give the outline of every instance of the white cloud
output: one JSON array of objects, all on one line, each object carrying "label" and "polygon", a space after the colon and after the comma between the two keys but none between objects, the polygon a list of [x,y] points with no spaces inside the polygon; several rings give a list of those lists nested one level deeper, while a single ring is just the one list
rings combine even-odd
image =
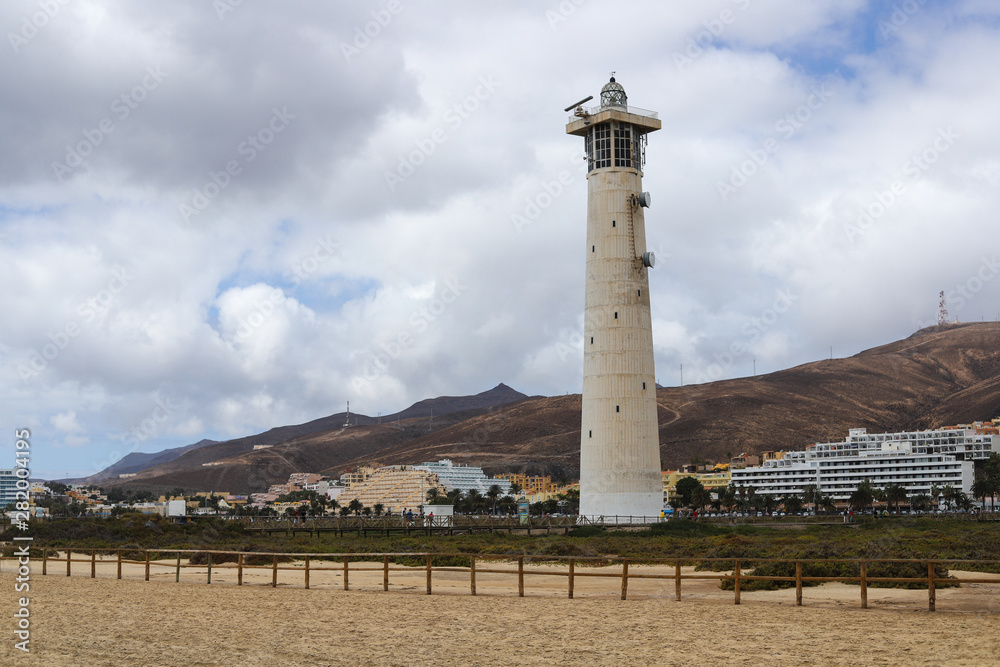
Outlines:
[{"label": "white cloud", "polygon": [[[643,187],[655,196],[646,217],[647,243],[660,258],[650,280],[659,381],[672,385],[682,363],[688,383],[717,363],[723,378],[775,369],[894,340],[932,318],[942,288],[962,320],[997,317],[1000,279],[969,285],[986,260],[998,209],[997,75],[988,66],[1000,52],[990,3],[928,4],[884,35],[878,25],[892,13],[863,2],[633,2],[627,31],[608,28],[623,19],[621,4],[594,0],[551,18],[565,4],[409,5],[349,60],[341,49],[371,17],[367,8],[351,4],[240,5],[220,20],[210,3],[180,2],[153,6],[110,0],[69,2],[26,44],[0,58],[0,83],[11,93],[0,111],[0,259],[6,269],[0,348],[4,424],[40,430],[36,469],[87,469],[133,437],[145,451],[210,437],[219,439],[331,414],[350,400],[359,411],[389,413],[430,395],[474,393],[504,381],[527,393],[556,394],[580,390],[586,191],[578,138],[565,136],[563,106],[597,91],[614,69],[634,105],[658,111],[664,128],[650,136]],[[0,7],[5,24],[17,27],[38,3],[19,0]],[[761,328],[781,289],[796,295],[795,305]],[[74,151],[88,155],[63,178],[52,166]],[[851,230],[867,210],[879,212],[858,234]],[[402,171],[407,175],[390,189],[385,175]],[[736,343],[747,349],[721,368]],[[941,131],[958,135],[941,151]]]},{"label": "white cloud", "polygon": [[60,413],[53,416],[50,421],[53,427],[60,431],[71,433],[75,433],[83,430],[82,426],[78,423],[75,411],[69,411],[64,413]]}]

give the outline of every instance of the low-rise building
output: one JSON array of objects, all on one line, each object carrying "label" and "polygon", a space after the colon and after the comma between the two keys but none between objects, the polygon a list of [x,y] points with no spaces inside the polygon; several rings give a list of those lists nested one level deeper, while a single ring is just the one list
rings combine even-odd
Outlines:
[{"label": "low-rise building", "polygon": [[745,468],[749,466],[755,466],[760,465],[761,461],[760,456],[752,454],[742,453],[739,455],[731,458],[730,463],[730,468],[733,469]]},{"label": "low-rise building", "polygon": [[685,471],[685,468],[696,468],[692,466],[683,466],[678,470],[661,472],[663,485],[664,504],[675,506],[677,499],[676,487],[679,480],[686,477],[694,478],[700,482],[702,486],[716,497],[723,490],[731,483],[731,475],[728,465],[720,464],[710,469],[706,466],[699,466],[703,472]]},{"label": "low-rise building", "polygon": [[342,485],[349,489],[356,484],[362,483],[376,471],[381,468],[381,464],[376,464],[365,466],[359,466],[356,471],[348,471],[341,475],[340,480]]},{"label": "low-rise building", "polygon": [[534,493],[522,493],[520,497],[530,503],[542,502],[553,499],[558,500],[560,495],[565,495],[572,491],[579,492],[580,486],[579,481],[568,485],[558,486],[553,485],[550,490]]},{"label": "low-rise building", "polygon": [[556,490],[557,485],[553,483],[551,476],[532,476],[523,474],[511,473],[496,475],[496,479],[503,479],[507,481],[512,485],[516,484],[520,486],[522,494],[526,496],[540,494],[545,494]]},{"label": "low-rise building", "polygon": [[288,484],[293,484],[298,486],[303,489],[308,490],[311,485],[314,491],[316,484],[322,480],[322,475],[317,473],[293,473],[289,475]]}]

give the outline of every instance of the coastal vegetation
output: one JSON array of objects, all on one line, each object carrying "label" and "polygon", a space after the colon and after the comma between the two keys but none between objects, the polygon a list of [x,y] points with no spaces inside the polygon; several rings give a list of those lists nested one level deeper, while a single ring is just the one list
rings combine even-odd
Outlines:
[{"label": "coastal vegetation", "polygon": [[[178,525],[161,518],[132,514],[112,519],[69,519],[32,523],[33,546],[85,551],[91,549],[197,549],[253,552],[338,553],[408,553],[495,554],[521,556],[623,557],[633,559],[680,559],[692,565],[710,559],[741,559],[751,568],[753,559],[935,559],[994,560],[1000,553],[1000,522],[979,521],[962,516],[904,517],[863,521],[852,524],[816,524],[795,528],[761,525],[736,525],[684,520],[674,520],[638,530],[606,530],[592,526],[570,529],[568,534],[528,535],[496,532],[448,536],[419,534],[367,535],[326,533],[268,534],[248,531],[241,522],[210,518]],[[0,538],[9,544],[15,532],[9,529]]]}]

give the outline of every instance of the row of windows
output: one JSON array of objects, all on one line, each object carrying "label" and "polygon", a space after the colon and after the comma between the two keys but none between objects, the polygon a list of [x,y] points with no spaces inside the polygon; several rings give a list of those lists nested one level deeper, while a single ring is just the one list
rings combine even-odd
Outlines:
[{"label": "row of windows", "polygon": [[585,137],[585,148],[588,160],[588,171],[615,166],[629,168],[637,166],[640,160],[638,153],[640,149],[638,141],[634,141],[632,127],[628,124],[615,123],[612,131],[612,123],[606,122],[596,126]]}]

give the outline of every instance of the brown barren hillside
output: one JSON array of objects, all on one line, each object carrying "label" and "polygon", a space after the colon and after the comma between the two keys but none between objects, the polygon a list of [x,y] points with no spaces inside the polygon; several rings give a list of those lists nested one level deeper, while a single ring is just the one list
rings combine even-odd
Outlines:
[{"label": "brown barren hillside", "polygon": [[[285,482],[292,472],[316,472],[359,458],[369,461],[382,450],[471,418],[492,408],[525,400],[526,396],[501,383],[492,389],[470,396],[445,396],[423,400],[400,412],[380,419],[354,414],[350,416],[351,426],[345,428],[346,414],[341,413],[302,424],[275,428],[264,433],[212,444],[186,453],[165,463],[148,467],[124,482],[122,486],[166,491],[178,488],[243,493],[266,490],[271,484]],[[267,449],[253,449],[264,444]]]},{"label": "brown barren hillside", "polygon": [[[995,417],[1000,413],[1000,323],[980,323],[927,328],[904,340],[859,353],[851,358],[819,361],[763,376],[657,390],[663,468],[694,460],[720,461],[740,452],[799,449],[813,442],[844,439],[850,427],[866,427],[873,431],[928,428]],[[237,491],[258,490],[299,470],[336,475],[363,463],[410,464],[448,458],[459,464],[481,465],[490,473],[510,471],[573,478],[578,474],[581,396],[534,397],[511,404],[439,417],[410,419],[393,425],[370,425],[306,434],[267,449],[230,456],[216,466],[170,470],[168,474],[141,473],[137,485],[176,486]]]}]

